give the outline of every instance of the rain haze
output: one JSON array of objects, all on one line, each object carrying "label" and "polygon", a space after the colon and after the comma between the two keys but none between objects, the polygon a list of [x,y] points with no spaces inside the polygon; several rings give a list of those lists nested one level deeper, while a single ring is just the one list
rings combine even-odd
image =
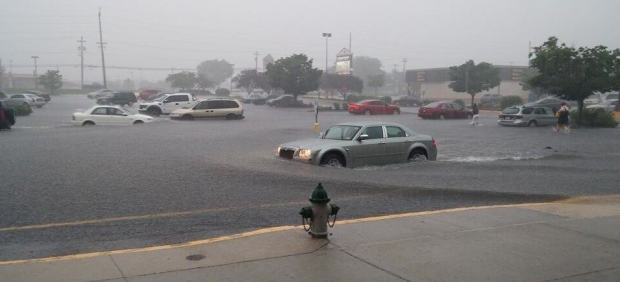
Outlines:
[{"label": "rain haze", "polygon": [[40,74],[57,66],[67,81],[79,82],[78,40],[83,37],[85,41],[85,65],[89,66],[85,72],[86,82],[101,82],[101,59],[98,48],[99,36],[97,12],[101,6],[103,34],[109,80],[132,78],[138,83],[142,67],[142,79],[151,81],[162,80],[173,70],[193,70],[203,60],[224,59],[235,65],[235,71],[254,67],[254,53],[259,52],[259,60],[269,53],[276,59],[296,53],[303,53],[314,59],[314,67],[325,68],[325,41],[321,34],[327,32],[332,33],[329,43],[328,59],[331,67],[338,51],[349,46],[349,34],[354,55],[380,58],[385,71],[403,68],[402,58],[408,58],[407,69],[453,66],[470,59],[501,65],[528,65],[528,42],[537,47],[550,36],[557,36],[561,41],[578,46],[606,45],[611,48],[620,47],[620,21],[616,20],[620,2],[612,0],[587,1],[565,0],[527,1],[308,1],[182,1],[12,1],[0,0],[0,57],[7,68],[12,64],[14,73],[31,73],[33,65],[32,56],[39,56]]}]

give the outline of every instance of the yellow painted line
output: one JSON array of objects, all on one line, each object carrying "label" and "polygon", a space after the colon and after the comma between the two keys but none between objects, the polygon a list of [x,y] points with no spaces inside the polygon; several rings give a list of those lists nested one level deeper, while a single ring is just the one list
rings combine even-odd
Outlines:
[{"label": "yellow painted line", "polygon": [[[6,261],[0,261],[0,266],[5,265],[21,264],[26,263],[45,263],[68,260],[89,258],[110,255],[118,255],[122,254],[143,252],[167,250],[171,249],[197,246],[212,243],[225,241],[253,236],[270,233],[297,229],[301,229],[301,226],[283,226],[260,229],[258,230],[219,237],[182,243],[149,247],[87,253],[63,256],[52,257],[33,259]],[[338,225],[350,224],[400,218],[420,216],[434,214],[486,209],[495,208],[522,207],[550,204],[547,202],[544,203],[537,203],[497,205],[457,208],[432,211],[428,211],[398,214],[337,221]]]},{"label": "yellow painted line", "polygon": [[[294,201],[290,202],[254,205],[220,208],[202,209],[189,211],[173,212],[154,214],[128,216],[86,220],[70,222],[49,223],[43,224],[23,226],[17,226],[0,228],[0,233],[4,232],[21,231],[25,230],[44,229],[62,227],[87,225],[123,221],[127,221],[176,217],[206,213],[228,211],[247,209],[251,209],[275,207],[294,205],[309,205],[309,201]],[[353,196],[340,199],[340,201],[346,201],[357,200],[357,199],[370,197],[372,195],[364,195],[362,196]]]}]

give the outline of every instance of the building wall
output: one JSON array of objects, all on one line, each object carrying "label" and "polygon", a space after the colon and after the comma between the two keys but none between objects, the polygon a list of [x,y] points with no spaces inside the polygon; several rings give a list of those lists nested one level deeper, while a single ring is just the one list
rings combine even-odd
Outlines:
[{"label": "building wall", "polygon": [[[445,101],[452,101],[456,99],[461,99],[467,103],[471,100],[470,95],[465,93],[458,93],[453,91],[448,86],[451,82],[423,82],[419,84],[421,93],[423,93],[422,99],[426,100]],[[504,96],[509,96],[513,95],[520,96],[524,101],[528,101],[529,91],[523,91],[519,81],[510,81],[502,81],[500,86],[487,91],[476,94],[475,101],[479,102],[482,95],[488,93],[496,94],[498,93]]]}]

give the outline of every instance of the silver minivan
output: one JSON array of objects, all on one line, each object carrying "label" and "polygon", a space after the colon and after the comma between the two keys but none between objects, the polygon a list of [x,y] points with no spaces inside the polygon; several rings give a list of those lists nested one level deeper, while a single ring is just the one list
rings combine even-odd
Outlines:
[{"label": "silver minivan", "polygon": [[505,126],[532,126],[530,127],[549,125],[553,125],[557,123],[557,118],[555,117],[552,109],[547,107],[536,107],[516,106],[505,108],[499,116],[498,124]]}]

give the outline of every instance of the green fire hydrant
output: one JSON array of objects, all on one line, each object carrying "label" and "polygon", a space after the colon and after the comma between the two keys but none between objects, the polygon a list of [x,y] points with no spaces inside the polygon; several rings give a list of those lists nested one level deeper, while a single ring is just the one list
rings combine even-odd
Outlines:
[{"label": "green fire hydrant", "polygon": [[[313,238],[327,238],[328,234],[327,230],[328,226],[333,227],[336,221],[336,216],[340,208],[337,205],[329,204],[330,199],[320,182],[313,192],[311,197],[309,200],[313,206],[303,207],[300,212],[302,218],[302,222],[305,230],[309,232]],[[329,216],[334,215],[334,219],[330,225],[329,223]],[[310,223],[307,229],[306,227],[306,222]]]}]

